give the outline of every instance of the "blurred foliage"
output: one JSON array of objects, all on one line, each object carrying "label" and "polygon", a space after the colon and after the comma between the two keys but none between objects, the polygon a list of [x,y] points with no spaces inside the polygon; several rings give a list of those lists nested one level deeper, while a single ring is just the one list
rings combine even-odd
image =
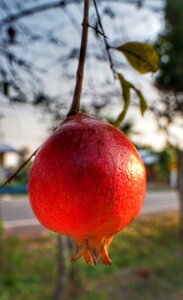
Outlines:
[{"label": "blurred foliage", "polygon": [[[156,80],[156,84],[160,91],[161,101],[157,100],[154,104],[152,109],[155,114],[160,129],[166,137],[167,147],[172,146],[180,150],[182,149],[183,110],[183,38],[182,40],[183,32],[183,0],[166,0],[165,13],[165,25],[164,32],[159,37],[157,43],[157,47],[159,50],[161,57],[161,61],[160,70]],[[178,179],[183,171],[178,169]],[[174,132],[171,127],[173,123],[176,129]]]},{"label": "blurred foliage", "polygon": [[0,234],[2,237],[3,230],[2,223],[0,221]]},{"label": "blurred foliage", "polygon": [[[0,248],[1,250],[2,243],[3,229],[2,222],[0,222]],[[1,252],[0,251],[0,253],[1,253]]]},{"label": "blurred foliage", "polygon": [[182,86],[183,78],[183,41],[182,37],[183,33],[183,0],[167,0],[166,8],[165,13],[166,23],[166,27],[164,33],[159,38],[157,42],[157,46],[162,57],[161,62],[161,66],[159,76],[157,77],[157,81],[160,87],[168,90],[183,91],[183,84]]},{"label": "blurred foliage", "polygon": [[[183,292],[182,277],[182,272],[183,268],[180,261],[180,242],[178,234],[178,215],[174,214],[148,217],[143,217],[132,225],[116,236],[111,246],[110,255],[113,260],[113,267],[106,267],[99,263],[96,267],[90,266],[88,267],[82,259],[75,263],[77,269],[79,280],[77,294],[74,298],[70,294],[70,287],[68,287],[68,299],[87,300],[92,299],[105,300],[112,299],[116,300],[120,299],[149,300],[159,299],[176,300],[182,299]],[[56,271],[56,266],[55,262],[56,256],[56,234],[41,233],[38,237],[23,236],[22,238],[14,236],[6,236],[4,240],[5,256],[5,262],[3,266],[0,270],[0,300],[7,300],[12,299],[17,300],[30,300],[34,299],[39,300],[45,300],[52,299],[52,293]],[[68,256],[68,265],[71,265]]]},{"label": "blurred foliage", "polygon": [[154,167],[157,172],[158,179],[163,180],[168,180],[169,178],[170,171],[172,164],[175,164],[176,162],[176,152],[174,149],[170,148],[158,153],[158,157],[159,159],[158,163],[154,165]]},{"label": "blurred foliage", "polygon": [[[2,223],[0,220],[0,269],[3,265],[4,258],[3,243],[3,237],[4,233]],[[0,208],[0,209],[1,210],[1,206]],[[2,212],[0,211],[0,213]],[[1,202],[0,204],[1,205]]]}]

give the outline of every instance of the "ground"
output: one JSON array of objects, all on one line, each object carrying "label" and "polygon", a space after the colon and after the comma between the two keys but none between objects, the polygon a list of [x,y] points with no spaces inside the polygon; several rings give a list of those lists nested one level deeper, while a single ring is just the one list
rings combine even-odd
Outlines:
[{"label": "ground", "polygon": [[[119,300],[123,299],[128,300],[179,300],[183,299],[183,265],[181,255],[181,247],[179,238],[178,217],[178,213],[171,213],[152,216],[144,216],[118,235],[114,240],[111,247],[110,255],[113,260],[113,267],[105,267],[101,263],[95,267],[91,266],[87,267],[82,259],[74,264],[77,270],[78,282],[74,297],[70,292],[70,286],[68,289],[68,299],[87,300],[109,300],[107,299]],[[43,232],[36,236],[25,235],[19,236],[9,236],[6,234],[1,235],[1,258],[0,279],[0,300],[8,300],[12,299],[17,300],[45,300],[52,299],[55,281],[56,271],[56,234]],[[68,267],[72,266],[68,259]]]}]

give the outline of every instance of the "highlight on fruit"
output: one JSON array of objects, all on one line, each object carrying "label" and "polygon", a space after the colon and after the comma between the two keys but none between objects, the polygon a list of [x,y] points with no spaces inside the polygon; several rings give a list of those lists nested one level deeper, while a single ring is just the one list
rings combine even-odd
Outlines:
[{"label": "highlight on fruit", "polygon": [[90,116],[78,113],[76,115],[68,117],[48,139],[39,150],[34,161],[30,175],[29,186],[29,196],[32,208],[40,223],[52,231],[67,235],[75,239],[76,243],[76,252],[70,261],[75,261],[83,256],[87,264],[91,263],[96,264],[99,257],[105,265],[111,265],[112,263],[108,253],[111,242],[115,235],[136,219],[140,211],[144,201],[146,188],[146,176],[144,164],[133,144],[129,140],[121,131],[109,124],[98,120]]}]

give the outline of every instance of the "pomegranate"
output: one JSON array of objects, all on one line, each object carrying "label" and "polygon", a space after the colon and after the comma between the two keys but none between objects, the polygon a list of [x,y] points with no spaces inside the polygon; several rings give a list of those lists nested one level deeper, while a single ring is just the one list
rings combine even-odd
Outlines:
[{"label": "pomegranate", "polygon": [[137,217],[144,201],[146,185],[145,170],[143,163],[134,146],[122,132],[111,125],[84,114],[77,114],[67,118],[53,134],[48,139],[39,150],[34,161],[30,175],[29,188],[30,201],[34,212],[38,219],[44,226],[53,231],[71,236],[76,240],[77,248],[76,253],[71,260],[74,261],[83,256],[87,263],[93,262],[95,265],[100,255],[104,264],[111,266],[112,262],[108,255],[109,246],[115,234],[123,229]]}]

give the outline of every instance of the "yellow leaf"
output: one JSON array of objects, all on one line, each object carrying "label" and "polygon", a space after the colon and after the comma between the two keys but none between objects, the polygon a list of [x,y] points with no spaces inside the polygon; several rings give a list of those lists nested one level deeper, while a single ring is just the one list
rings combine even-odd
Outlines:
[{"label": "yellow leaf", "polygon": [[159,68],[160,61],[160,57],[158,52],[154,46],[148,44],[137,42],[130,42],[115,48],[117,50],[123,53],[129,62],[132,66],[134,68],[139,72],[143,74],[150,72],[156,72]]}]

